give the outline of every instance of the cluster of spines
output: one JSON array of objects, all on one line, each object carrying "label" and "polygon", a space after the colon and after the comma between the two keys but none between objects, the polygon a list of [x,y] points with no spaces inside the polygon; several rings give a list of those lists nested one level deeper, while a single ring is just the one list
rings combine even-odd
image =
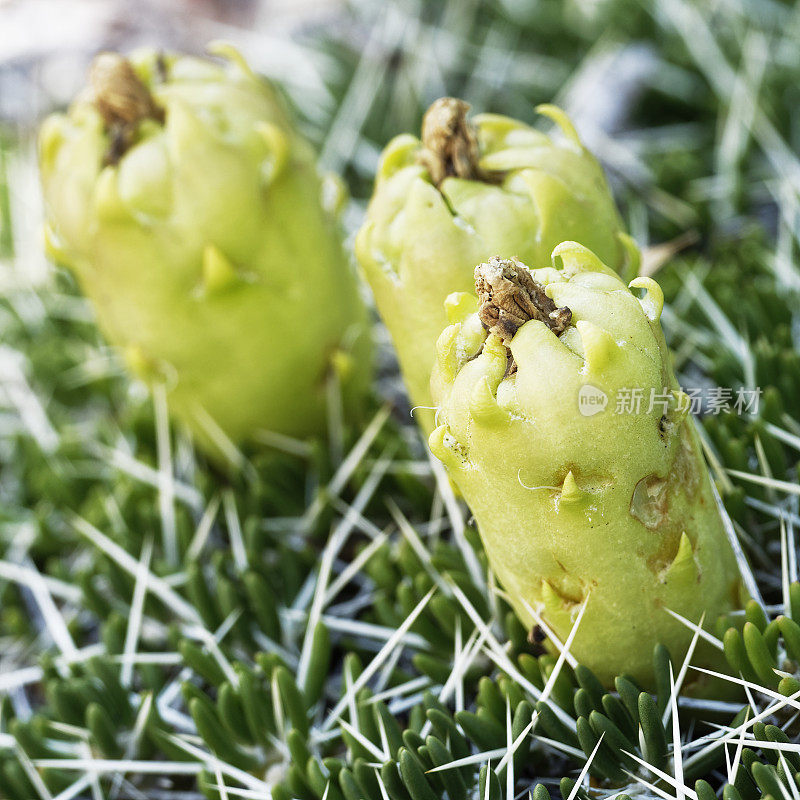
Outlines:
[{"label": "cluster of spines", "polygon": [[[59,742],[70,742],[71,736],[63,731],[65,726],[86,729],[90,747],[103,758],[119,758],[124,754],[127,741],[131,738],[137,712],[131,702],[128,690],[120,683],[119,666],[102,657],[94,657],[86,662],[72,667],[68,676],[61,674],[52,662],[45,663],[42,683],[47,704],[44,710],[25,720],[17,718],[9,699],[5,697],[0,712],[0,731],[13,736],[19,749],[31,760],[64,758]],[[0,751],[0,796],[9,800],[26,800],[38,794],[20,760],[13,753],[5,754]],[[158,750],[155,743],[157,723],[155,709],[151,706],[151,712],[137,743],[137,750],[144,758]],[[48,769],[42,771],[42,779],[52,793],[64,792],[75,780],[68,770]]]},{"label": "cluster of spines", "polygon": [[723,637],[724,653],[733,672],[755,685],[762,686],[775,690],[788,697],[800,692],[800,624],[800,583],[792,583],[789,587],[790,612],[788,616],[781,614],[770,622],[761,606],[753,599],[747,604],[744,616],[737,619],[734,624],[726,630]]}]

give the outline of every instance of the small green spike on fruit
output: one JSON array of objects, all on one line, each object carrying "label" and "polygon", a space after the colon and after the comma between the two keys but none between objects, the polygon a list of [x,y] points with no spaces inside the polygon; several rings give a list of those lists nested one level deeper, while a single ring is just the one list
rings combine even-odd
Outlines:
[{"label": "small green spike on fruit", "polygon": [[578,486],[571,469],[567,474],[562,485],[561,490],[560,503],[576,503],[584,498],[584,494]]},{"label": "small green spike on fruit", "polygon": [[600,378],[619,349],[611,333],[587,320],[577,320],[576,327],[580,335],[585,363],[585,372],[588,377],[595,376]]},{"label": "small green spike on fruit", "polygon": [[266,145],[268,150],[269,156],[266,164],[264,177],[269,180],[275,180],[288,161],[290,149],[290,145],[286,136],[276,124],[269,122],[263,122],[255,125],[255,129]]},{"label": "small green spike on fruit", "polygon": [[149,383],[153,383],[164,379],[164,371],[155,361],[146,354],[143,348],[137,345],[131,345],[123,349],[123,356],[128,369],[143,380]]},{"label": "small green spike on fruit", "polygon": [[[572,241],[555,248],[552,265],[530,270],[518,260],[494,257],[474,270],[479,307],[475,315],[485,330],[482,349],[476,351],[470,318],[462,318],[439,336],[439,356],[430,383],[440,425],[429,438],[432,451],[441,458],[474,515],[491,565],[521,620],[531,628],[540,616],[563,643],[582,614],[570,651],[607,685],[624,672],[648,688],[658,683],[651,652],[660,641],[678,661],[685,653],[693,633],[667,610],[695,622],[729,612],[737,606],[741,577],[714,499],[697,434],[674,400],[679,390],[659,322],[662,294],[655,283],[636,282],[648,292],[640,301],[596,255]],[[627,409],[614,402],[624,390],[662,399]],[[700,641],[696,660],[718,668],[719,654]]]},{"label": "small green spike on fruit", "polygon": [[453,292],[445,298],[445,312],[449,323],[453,324],[457,322],[461,322],[477,311],[477,305],[476,298],[471,293],[463,292]]},{"label": "small green spike on fruit", "polygon": [[677,552],[672,562],[667,569],[666,576],[667,580],[672,581],[681,582],[688,592],[694,586],[700,578],[697,564],[695,560],[693,546],[686,532],[682,532],[680,541]]},{"label": "small green spike on fruit", "polygon": [[236,284],[238,280],[235,268],[215,245],[208,244],[203,251],[202,277],[205,293],[214,294],[225,290]]},{"label": "small green spike on fruit", "polygon": [[629,288],[641,288],[645,290],[645,296],[639,301],[643,309],[648,318],[653,322],[659,321],[662,313],[664,301],[663,292],[657,282],[651,278],[647,277],[638,277],[630,282]]},{"label": "small green spike on fruit", "polygon": [[481,425],[500,425],[509,421],[510,417],[507,411],[500,407],[495,396],[489,376],[485,376],[482,380],[477,383],[470,397],[470,413],[475,422]]},{"label": "small green spike on fruit", "polygon": [[94,210],[100,223],[123,223],[131,219],[131,214],[123,202],[119,192],[117,171],[110,167],[106,167],[98,174],[93,199]]},{"label": "small green spike on fruit", "polygon": [[171,106],[165,125],[166,147],[174,161],[178,163],[185,158],[190,158],[192,153],[201,153],[214,147],[215,143],[213,130],[205,124],[197,111],[182,100],[178,100]]}]

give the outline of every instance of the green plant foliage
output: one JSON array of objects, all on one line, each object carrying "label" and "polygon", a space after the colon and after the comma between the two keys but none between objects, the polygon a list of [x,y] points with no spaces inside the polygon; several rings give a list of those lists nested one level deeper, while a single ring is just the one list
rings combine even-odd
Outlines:
[{"label": "green plant foliage", "polygon": [[[442,93],[466,98],[476,113],[498,112],[535,125],[535,104],[555,101],[565,106],[606,168],[627,229],[645,247],[695,230],[698,239],[656,274],[665,292],[664,328],[682,386],[763,387],[758,414],[701,414],[712,471],[760,593],[743,613],[705,624],[703,635],[726,656],[730,674],[705,683],[708,697],[695,696],[706,675],[658,649],[653,663],[658,682],[651,694],[623,674],[603,690],[584,667],[541,648],[547,632],[522,628],[497,587],[466,509],[428,458],[400,397],[388,347],[381,347],[377,395],[364,430],[349,433],[335,423],[326,441],[268,439],[244,450],[242,471],[224,476],[155,410],[152,402],[100,339],[90,309],[69,277],[58,270],[37,286],[7,281],[9,263],[21,278],[39,249],[23,187],[36,184],[28,143],[0,133],[0,616],[0,799],[185,800],[271,796],[277,800],[490,800],[531,795],[534,800],[680,797],[702,800],[786,800],[800,786],[796,713],[800,686],[796,552],[800,395],[795,198],[799,77],[793,6],[782,2],[493,0],[354,4],[334,23],[298,37],[319,77],[318,95],[289,97],[328,167],[344,174],[355,201],[345,216],[353,233],[371,189],[379,151],[400,131],[418,130],[424,110]],[[605,109],[619,108],[598,139],[587,96]],[[614,61],[636,52],[651,60],[638,78],[640,62]],[[590,90],[572,101],[570,90],[588,79]],[[674,718],[672,681],[682,685]],[[630,92],[617,81],[632,74]]]}]

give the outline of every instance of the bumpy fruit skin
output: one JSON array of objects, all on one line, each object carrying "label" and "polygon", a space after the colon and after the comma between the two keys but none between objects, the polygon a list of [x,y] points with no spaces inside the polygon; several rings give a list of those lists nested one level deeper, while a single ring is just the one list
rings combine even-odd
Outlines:
[{"label": "bumpy fruit skin", "polygon": [[251,72],[238,53],[221,46],[225,63],[145,51],[130,56],[130,62],[163,113],[163,123],[151,118],[139,123],[132,145],[116,163],[106,165],[111,136],[89,93],[78,98],[67,114],[48,117],[40,132],[39,153],[46,214],[46,240],[53,258],[72,269],[95,308],[99,326],[110,342],[124,349],[129,365],[144,379],[166,381],[170,411],[187,425],[211,453],[218,453],[218,430],[236,443],[260,428],[300,437],[322,433],[326,423],[326,382],[333,369],[341,376],[347,408],[356,402],[369,378],[369,345],[366,313],[343,250],[334,213],[322,206],[322,183],[310,147],[292,129],[272,88]]},{"label": "bumpy fruit skin", "polygon": [[[429,379],[435,359],[435,341],[448,321],[442,308],[446,297],[453,291],[471,291],[475,265],[494,255],[517,258],[526,263],[546,263],[554,246],[571,238],[591,248],[607,263],[626,274],[638,269],[638,251],[625,234],[601,167],[581,143],[565,113],[549,105],[538,109],[561,125],[564,136],[556,140],[513,119],[493,114],[477,115],[472,122],[478,139],[479,167],[497,178],[494,182],[449,176],[436,187],[427,168],[421,162],[423,142],[408,133],[394,138],[383,152],[367,217],[355,241],[356,256],[373,291],[377,307],[392,336],[411,401],[416,406],[431,406]],[[433,427],[433,412],[421,407],[414,414],[428,434]]]},{"label": "bumpy fruit skin", "polygon": [[[628,673],[650,686],[653,646],[661,641],[678,660],[683,657],[693,633],[665,611],[670,609],[697,623],[704,611],[709,622],[740,604],[740,575],[715,502],[696,433],[674,375],[659,321],[664,296],[652,278],[638,278],[630,285],[647,290],[641,301],[590,251],[571,241],[556,247],[552,266],[531,271],[556,306],[571,309],[572,323],[559,337],[543,322],[533,319],[520,326],[508,343],[517,371],[507,376],[508,350],[496,333],[487,334],[478,318],[476,297],[464,294],[448,298],[452,324],[439,337],[432,386],[440,424],[430,436],[430,448],[444,464],[473,512],[491,564],[521,621],[533,628],[533,608],[564,643],[583,603],[587,604],[570,652],[609,685],[616,674]],[[641,389],[645,398],[638,413],[627,413],[617,404],[626,389]],[[609,398],[605,410],[585,415],[579,409],[580,392],[591,395]],[[715,658],[700,645],[699,660]],[[649,408],[650,389],[657,393],[655,407]],[[659,397],[672,396],[665,413]]]}]

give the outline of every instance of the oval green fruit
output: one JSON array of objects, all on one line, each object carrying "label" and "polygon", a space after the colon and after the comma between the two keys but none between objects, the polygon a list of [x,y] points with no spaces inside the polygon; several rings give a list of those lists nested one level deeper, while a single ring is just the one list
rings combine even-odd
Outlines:
[{"label": "oval green fruit", "polygon": [[[450,298],[455,321],[440,335],[431,385],[440,424],[430,436],[431,450],[442,460],[473,513],[492,566],[520,619],[531,628],[541,621],[564,643],[582,612],[570,652],[609,686],[617,674],[630,674],[647,687],[653,684],[652,655],[655,644],[663,643],[680,663],[693,632],[668,612],[673,611],[696,624],[704,614],[709,622],[739,606],[741,582],[737,563],[720,516],[687,401],[674,376],[660,324],[663,295],[654,280],[640,277],[630,284],[646,291],[637,299],[617,274],[585,247],[567,241],[554,250],[554,266],[529,270],[518,261],[494,258],[475,269],[477,294]],[[708,664],[720,656],[701,640],[697,655]]]},{"label": "oval green fruit", "polygon": [[322,205],[322,184],[311,148],[293,129],[274,90],[229,47],[218,46],[223,62],[143,51],[126,58],[108,52],[96,58],[90,74],[91,84],[66,113],[50,116],[41,127],[39,150],[48,248],[55,259],[71,269],[94,307],[100,328],[111,343],[123,349],[129,366],[143,379],[165,383],[170,412],[190,428],[202,446],[215,456],[261,429],[299,437],[318,435],[326,428],[326,387],[332,378],[342,382],[346,411],[357,406],[370,375],[367,315],[344,252],[335,215]]}]

